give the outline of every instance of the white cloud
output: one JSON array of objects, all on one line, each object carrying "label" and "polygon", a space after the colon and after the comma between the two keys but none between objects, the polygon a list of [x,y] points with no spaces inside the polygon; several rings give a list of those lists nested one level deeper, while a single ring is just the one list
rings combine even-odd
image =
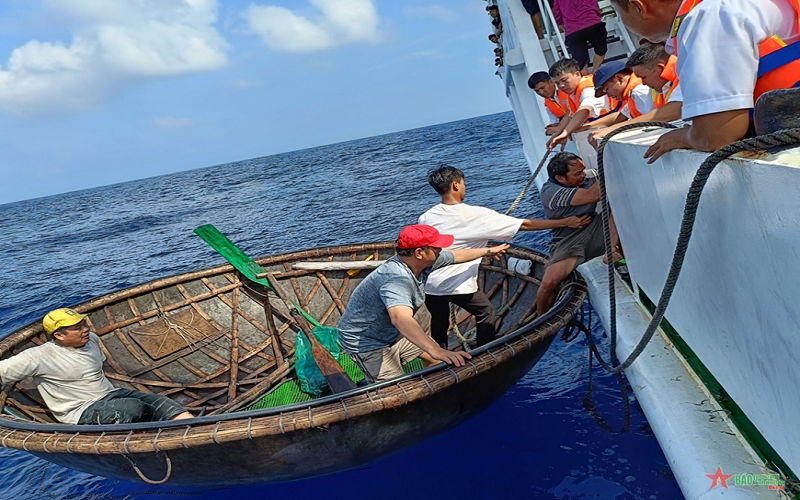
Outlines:
[{"label": "white cloud", "polygon": [[216,21],[216,0],[46,0],[46,7],[64,23],[63,29],[72,33],[71,43],[32,40],[12,51],[7,64],[0,68],[0,109],[20,115],[82,109],[90,106],[131,80],[142,78],[166,77],[221,68],[227,62],[225,40],[213,26]]},{"label": "white cloud", "polygon": [[164,118],[156,118],[154,121],[155,125],[160,128],[184,128],[189,127],[194,125],[194,121],[190,118],[162,117]]},{"label": "white cloud", "polygon": [[310,4],[321,12],[314,20],[282,7],[274,6],[251,5],[242,15],[252,30],[273,50],[296,53],[323,51],[347,44],[363,42],[373,43],[382,39],[379,29],[380,19],[372,0],[308,0]]},{"label": "white cloud", "polygon": [[457,20],[460,16],[454,11],[446,7],[439,5],[428,5],[426,6],[410,6],[405,8],[404,12],[406,16],[411,17],[425,19],[435,18],[447,21]]},{"label": "white cloud", "polygon": [[256,88],[263,86],[263,82],[259,80],[238,79],[236,80],[232,80],[228,82],[228,85],[233,88],[239,90],[245,90],[249,89]]}]

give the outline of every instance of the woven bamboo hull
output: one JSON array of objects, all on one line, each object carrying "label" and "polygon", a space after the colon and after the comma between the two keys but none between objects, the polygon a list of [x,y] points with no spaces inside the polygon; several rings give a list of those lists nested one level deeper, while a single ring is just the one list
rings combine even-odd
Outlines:
[{"label": "woven bamboo hull", "polygon": [[[306,429],[281,435],[236,441],[168,452],[172,463],[171,485],[223,485],[292,480],[350,469],[414,444],[426,438],[454,428],[488,407],[501,396],[541,358],[550,342],[546,341],[510,361],[502,370],[492,370],[419,401],[359,418],[345,420],[323,427]],[[40,458],[88,473],[132,481],[140,481],[127,460],[117,455],[37,454]],[[164,454],[150,454],[135,459],[139,466],[148,477],[161,479],[165,473]]]},{"label": "woven bamboo hull", "polygon": [[[556,308],[543,318],[532,319],[533,301],[545,261],[541,254],[515,247],[508,254],[534,262],[533,271],[526,277],[505,270],[501,264],[487,262],[479,281],[498,308],[502,306],[504,338],[475,351],[470,363],[461,368],[431,367],[393,381],[303,403],[267,409],[207,416],[187,421],[95,426],[69,426],[50,422],[47,412],[37,405],[37,392],[23,381],[9,394],[9,409],[36,422],[0,417],[0,446],[25,450],[52,462],[89,473],[131,481],[141,481],[131,464],[135,462],[146,478],[162,480],[171,462],[168,484],[221,485],[291,480],[353,468],[459,425],[498,399],[541,358],[558,331],[571,319],[586,297],[581,279],[575,274],[563,285]],[[294,327],[285,320],[289,313],[273,300],[273,320],[280,337],[271,339],[262,303],[228,267],[222,266],[153,282],[95,299],[76,307],[88,314],[105,347],[110,361],[106,373],[115,385],[162,393],[194,410],[205,404],[212,410],[220,408],[275,371],[292,352]],[[309,259],[362,260],[369,254],[380,260],[392,254],[390,243],[320,249],[261,259],[266,269],[283,271],[284,287],[294,289],[293,297],[324,324],[335,326],[352,290],[368,272],[352,277],[341,271],[326,273],[300,273],[291,270],[290,262]],[[207,339],[165,355],[176,341],[166,336],[137,338],[159,326],[158,310],[173,318],[186,318],[189,310],[207,321],[194,324]],[[0,342],[0,352],[16,352],[42,340],[38,325],[31,325]],[[465,329],[472,319],[464,314],[458,322]],[[417,317],[424,326],[427,322],[425,312]],[[210,323],[215,329],[202,332]]]}]

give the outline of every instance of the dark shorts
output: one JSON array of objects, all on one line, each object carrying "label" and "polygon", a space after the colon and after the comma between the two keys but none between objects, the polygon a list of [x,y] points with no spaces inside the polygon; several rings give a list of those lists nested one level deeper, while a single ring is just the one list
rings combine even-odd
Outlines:
[{"label": "dark shorts", "polygon": [[540,8],[537,0],[521,0],[523,6],[528,13],[528,14],[532,15],[540,13]]},{"label": "dark shorts", "polygon": [[550,265],[570,257],[578,257],[576,266],[588,261],[605,253],[602,218],[599,214],[594,216],[591,222],[585,227],[567,236],[550,247],[550,258],[547,265]]},{"label": "dark shorts", "polygon": [[589,43],[593,47],[595,54],[603,56],[607,53],[607,37],[608,35],[604,21],[570,34],[566,36],[565,41],[572,58],[578,62],[579,67],[583,68],[589,61]]},{"label": "dark shorts", "polygon": [[144,393],[139,391],[127,389],[116,389],[84,410],[77,424],[122,424],[143,421],[163,421],[170,420],[185,411],[183,407],[174,401],[162,395]]}]

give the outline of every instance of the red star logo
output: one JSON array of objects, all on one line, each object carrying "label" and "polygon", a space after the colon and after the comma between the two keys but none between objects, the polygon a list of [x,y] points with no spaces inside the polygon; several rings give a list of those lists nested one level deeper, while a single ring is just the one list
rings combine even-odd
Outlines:
[{"label": "red star logo", "polygon": [[720,465],[715,474],[704,474],[713,481],[709,489],[714,489],[717,485],[721,484],[724,488],[728,489],[727,480],[734,476],[734,474],[723,474]]}]

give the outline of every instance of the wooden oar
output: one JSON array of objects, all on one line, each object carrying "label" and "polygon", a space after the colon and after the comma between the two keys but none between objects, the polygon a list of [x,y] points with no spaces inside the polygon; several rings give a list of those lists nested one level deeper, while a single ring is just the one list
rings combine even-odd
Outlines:
[{"label": "wooden oar", "polygon": [[319,368],[329,385],[333,393],[338,393],[353,389],[356,387],[354,383],[344,371],[341,366],[327,349],[320,343],[312,332],[305,318],[300,312],[299,307],[293,304],[279,284],[273,273],[267,272],[267,278],[272,286],[272,288],[290,311],[296,323],[304,333],[310,342],[312,355]]},{"label": "wooden oar", "polygon": [[[308,322],[317,326],[322,326],[316,319],[298,305],[289,299],[280,286],[272,273],[268,273],[228,239],[211,224],[195,228],[194,232],[219,253],[243,275],[250,280],[274,291],[279,296],[291,313],[296,323],[307,336],[312,346],[312,354],[323,375],[334,393],[342,392],[355,388],[354,384],[328,350],[322,346],[310,330]],[[268,280],[257,276],[260,274],[268,276]]]}]

